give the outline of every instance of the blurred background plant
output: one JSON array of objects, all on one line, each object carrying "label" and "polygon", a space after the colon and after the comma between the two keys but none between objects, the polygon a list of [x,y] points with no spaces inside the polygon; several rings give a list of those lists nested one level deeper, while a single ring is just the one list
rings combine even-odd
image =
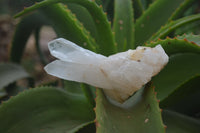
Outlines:
[{"label": "blurred background plant", "polygon": [[[1,102],[0,109],[0,132],[5,133],[39,133],[49,133],[78,132],[82,133],[87,132],[111,133],[132,132],[136,132],[141,133],[145,132],[191,133],[200,133],[200,91],[199,87],[200,83],[200,21],[200,2],[197,0],[178,0],[174,1],[164,0],[62,0],[0,0],[0,98]],[[119,52],[135,48],[140,45],[145,45],[151,47],[161,44],[170,58],[168,65],[156,76],[152,79],[152,83],[148,84],[130,98],[122,105],[115,106],[108,101],[101,90],[87,85],[61,80],[46,74],[42,68],[53,59],[50,55],[46,45],[49,41],[59,37],[63,37],[85,48],[107,56]]]}]

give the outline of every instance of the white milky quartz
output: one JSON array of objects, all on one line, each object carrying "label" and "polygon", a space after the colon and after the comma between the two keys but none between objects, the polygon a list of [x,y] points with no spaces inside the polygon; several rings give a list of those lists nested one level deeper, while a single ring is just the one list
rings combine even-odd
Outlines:
[{"label": "white milky quartz", "polygon": [[145,84],[150,81],[152,76],[156,75],[168,62],[168,56],[160,45],[158,45],[154,48],[144,47],[139,47],[135,50],[130,50],[112,55],[108,57],[104,56],[82,48],[71,42],[64,39],[60,38],[50,42],[48,45],[51,54],[58,59],[49,64],[45,68],[46,72],[51,75],[67,80],[75,81],[80,82],[86,83],[96,87],[104,89],[104,93],[112,99],[121,103],[122,103]]}]

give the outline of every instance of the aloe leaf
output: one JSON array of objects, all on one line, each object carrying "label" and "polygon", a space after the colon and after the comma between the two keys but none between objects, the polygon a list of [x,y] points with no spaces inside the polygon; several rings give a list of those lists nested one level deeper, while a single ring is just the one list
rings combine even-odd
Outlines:
[{"label": "aloe leaf", "polygon": [[85,127],[83,127],[77,131],[75,132],[78,133],[95,133],[96,131],[96,127],[94,121],[91,122],[86,125],[83,126]]},{"label": "aloe leaf", "polygon": [[92,17],[86,8],[78,4],[70,3],[66,5],[68,6],[67,7],[73,12],[71,13],[74,13],[77,18],[89,32],[92,36],[92,37],[96,38],[98,37],[97,32],[97,28],[96,30],[95,24]]},{"label": "aloe leaf", "polygon": [[59,4],[54,4],[39,11],[47,18],[47,19],[51,24],[54,29],[60,38],[61,37],[62,37],[74,42],[77,44],[81,45],[81,46],[91,50],[94,51],[96,51],[96,43],[95,41],[88,32],[81,24],[77,19],[71,12],[71,11],[66,9],[63,5]]},{"label": "aloe leaf", "polygon": [[[145,44],[147,45],[145,46],[154,47],[159,44],[161,44],[165,51],[168,55],[169,56],[174,55],[172,54],[183,53],[200,53],[200,48],[199,44],[197,44],[193,41],[186,40],[188,39],[183,37],[179,36],[181,37],[170,39],[172,38],[168,38],[164,40],[161,40],[159,39],[155,42],[150,42],[149,44]],[[178,39],[179,38],[181,39]],[[183,38],[185,39],[182,39]]]},{"label": "aloe leaf", "polygon": [[118,48],[118,51],[121,52],[134,47],[134,25],[133,21],[134,21],[133,15],[132,2],[131,0],[115,0],[115,12],[113,28],[114,28],[115,38],[116,44]]},{"label": "aloe leaf", "polygon": [[105,8],[106,12],[109,8],[110,6],[108,5],[114,1],[115,0],[102,0],[103,6]]},{"label": "aloe leaf", "polygon": [[[200,47],[199,36],[190,34],[188,35],[178,36],[178,38],[172,39],[168,38],[164,40],[159,40],[156,42],[152,42],[147,46],[154,46],[160,44],[162,45],[168,55],[171,56],[168,64],[163,70],[163,71],[153,78],[153,81],[156,87],[156,91],[158,92],[158,97],[161,101],[160,105],[162,106],[160,107],[170,107],[173,102],[173,106],[171,108],[184,113],[190,114],[190,115],[195,113],[194,110],[195,107],[191,107],[190,103],[194,103],[194,102],[198,105],[199,103],[195,101],[195,98],[198,102],[198,96],[191,96],[198,90],[197,88],[191,89],[193,88],[186,88],[184,87],[190,85],[190,87],[197,85],[195,84],[191,84],[191,82],[196,82],[194,81],[189,81],[194,77],[196,77],[199,73],[198,65],[200,65],[198,62],[199,58]],[[186,90],[188,92],[188,89],[190,90],[190,93],[187,93],[183,95]],[[190,64],[195,64],[195,66],[194,66]],[[190,100],[188,100],[188,97],[190,97]]]},{"label": "aloe leaf", "polygon": [[183,113],[188,115],[196,117],[195,116],[196,113],[197,115],[199,111],[200,113],[200,96],[199,98],[200,92],[200,88],[199,90],[200,82],[199,84],[200,79],[200,75],[195,75],[195,76],[191,78],[185,82],[183,83],[178,87],[166,98],[161,102],[161,105],[163,108],[166,107],[169,109],[175,110],[177,112]]},{"label": "aloe leaf", "polygon": [[42,25],[45,25],[49,23],[44,19],[44,17],[39,14],[35,13],[34,14],[27,16],[23,18],[22,19],[18,24],[16,28],[15,33],[13,38],[12,43],[10,54],[10,60],[13,62],[19,63],[21,60],[23,54],[24,48],[25,50],[26,43],[29,37],[33,31],[33,30]]},{"label": "aloe leaf", "polygon": [[16,96],[11,98],[0,106],[0,119],[3,121],[0,121],[1,127],[0,132],[5,133],[28,133],[26,132],[33,133],[37,132],[46,133],[60,133],[67,132],[69,133],[77,131],[89,123],[94,120],[94,112],[89,106],[86,99],[82,96],[66,92],[60,89],[55,88],[51,87],[40,87],[23,92]]},{"label": "aloe leaf", "polygon": [[[199,34],[200,33],[199,30],[200,26],[199,28],[200,21],[199,19],[199,21],[195,21],[189,24],[190,25],[186,25],[183,27],[177,28],[173,33],[174,36],[176,36],[184,34],[191,34],[191,33],[195,34]],[[171,33],[170,35],[172,35]]]},{"label": "aloe leaf", "polygon": [[[51,5],[50,7],[45,8],[44,9],[39,11],[45,16],[44,18],[51,24],[58,35],[59,37],[63,37],[68,39],[80,45],[93,51],[96,51],[96,43],[93,38],[89,35],[88,31],[84,28],[74,15],[68,10],[66,8],[59,4],[55,5]],[[40,5],[38,2],[38,4],[36,3],[35,5],[30,7],[31,9],[35,9],[35,10],[40,7]],[[26,8],[21,12],[25,13],[30,10],[28,9],[30,8]],[[51,2],[53,2],[49,4],[56,3],[58,2],[56,0],[54,1],[50,1]],[[41,3],[45,3],[46,1],[42,1]],[[48,1],[46,2],[50,2]]]},{"label": "aloe leaf", "polygon": [[[30,7],[25,9],[25,10],[16,15],[16,17],[18,17],[22,15],[37,9],[42,7],[51,5],[51,9],[53,5],[54,4],[59,2],[68,3],[74,3],[79,4],[87,9],[90,13],[92,17],[96,27],[98,35],[98,38],[95,38],[97,43],[98,45],[99,43],[99,52],[104,55],[108,55],[113,54],[116,52],[116,48],[114,42],[114,38],[111,30],[111,26],[107,19],[107,18],[104,12],[103,11],[102,6],[98,6],[94,1],[82,0],[45,0]],[[48,9],[42,8],[46,15],[51,17],[49,18],[53,19],[50,21],[55,21],[58,30],[64,29],[66,28],[62,28],[69,24],[71,27],[72,25],[72,23],[68,24],[65,20],[65,25],[61,24],[60,23],[60,22],[64,22],[59,20],[64,20],[68,18],[64,17],[65,16],[68,14],[61,13],[65,11],[60,8],[61,7],[57,7],[51,10],[49,9],[50,7]],[[72,40],[71,38],[75,38],[74,35],[69,38],[76,43],[79,44],[79,43],[75,42],[78,40],[77,37],[79,38],[76,31],[76,39],[74,39]],[[63,34],[67,32],[68,31],[62,31]],[[59,12],[58,13],[55,17],[55,12]],[[70,34],[75,33],[73,30],[72,33],[70,31]],[[77,21],[73,21],[74,24]],[[59,25],[57,24],[58,22],[59,24]],[[61,28],[58,27],[61,26]]]},{"label": "aloe leaf", "polygon": [[114,37],[111,30],[111,25],[108,21],[106,14],[103,11],[102,6],[98,6],[95,2],[86,0],[60,0],[61,2],[68,3],[68,1],[71,2],[79,4],[86,8],[90,13],[94,20],[98,35],[98,38],[96,38],[97,44],[99,44],[99,52],[102,54],[107,56],[112,54],[116,53],[116,47],[114,41]]},{"label": "aloe leaf", "polygon": [[23,10],[23,8],[31,5],[34,4],[31,0],[12,0],[14,1],[6,0],[1,0],[0,3],[0,10],[1,14],[8,14],[12,16],[16,14],[18,12],[22,10]]},{"label": "aloe leaf", "polygon": [[142,5],[141,0],[132,0],[133,2],[132,1],[133,5],[134,13],[134,18],[136,19],[140,17],[143,13],[144,11]]},{"label": "aloe leaf", "polygon": [[[114,18],[114,0],[104,0],[105,1],[105,3],[103,3],[103,8],[105,12],[107,13],[107,18],[108,18],[108,20],[112,23]],[[106,2],[107,2],[107,3]]]},{"label": "aloe leaf", "polygon": [[83,93],[83,91],[81,89],[81,84],[76,82],[72,81],[63,80],[63,85],[65,90],[69,93],[73,93],[82,95]]},{"label": "aloe leaf", "polygon": [[181,5],[180,7],[176,9],[176,10],[173,14],[169,20],[169,21],[177,19],[181,17],[186,10],[190,7],[191,7],[192,3],[193,5],[195,1],[196,2],[198,0],[185,0]]},{"label": "aloe leaf", "polygon": [[[156,90],[158,93],[158,99],[160,99],[162,105],[162,101],[164,101],[169,95],[173,94],[173,93],[178,87],[189,79],[198,74],[200,74],[200,68],[199,70],[200,64],[200,54],[190,53],[181,53],[183,54],[178,54],[171,56],[169,62],[163,70],[157,75],[152,80],[156,88]],[[195,64],[196,65],[191,65],[191,64]]]},{"label": "aloe leaf", "polygon": [[154,1],[155,3],[155,0],[140,0],[144,9],[146,10]]},{"label": "aloe leaf", "polygon": [[149,85],[148,84],[144,90],[144,88],[140,90],[123,105],[119,106],[121,105],[116,106],[110,103],[105,96],[101,90],[97,90],[96,109],[96,119],[97,133],[105,133],[103,132],[112,133],[125,133],[134,132],[143,133],[147,132],[164,133],[165,131],[164,126],[162,122],[161,116],[161,112],[158,106],[158,102],[155,96],[153,89],[154,88]]},{"label": "aloe leaf", "polygon": [[103,1],[101,0],[95,0],[95,1],[98,5],[102,5],[103,3]]},{"label": "aloe leaf", "polygon": [[10,84],[11,83],[15,82],[15,81],[29,76],[27,72],[19,65],[11,63],[1,63],[0,66],[0,89],[1,89],[6,86]]},{"label": "aloe leaf", "polygon": [[200,45],[200,35],[189,34],[185,34],[181,36],[177,36],[178,39],[184,39],[194,43],[198,45],[199,47]]},{"label": "aloe leaf", "polygon": [[[162,25],[166,24],[168,20],[177,7],[181,6],[179,5],[185,0],[168,1],[170,0],[157,0],[148,8],[140,18],[138,18],[135,24],[135,44],[136,46],[141,45],[145,42],[155,33],[159,30]],[[159,13],[162,12],[162,15]]]},{"label": "aloe leaf", "polygon": [[81,87],[85,96],[93,109],[95,106],[95,101],[94,98],[95,100],[92,89],[94,88],[90,88],[90,86],[86,84],[81,84]]},{"label": "aloe leaf", "polygon": [[162,39],[168,35],[168,34],[172,32],[178,28],[187,25],[185,24],[189,24],[193,22],[198,21],[200,20],[200,14],[196,14],[198,15],[193,15],[182,18],[175,21],[172,21],[163,27],[154,35],[148,40],[153,41],[154,41],[160,38],[161,39]]},{"label": "aloe leaf", "polygon": [[95,97],[96,97],[94,93],[95,89],[96,88],[91,88],[91,86],[85,84],[77,83],[78,82],[64,80],[63,83],[64,81],[64,87],[67,92],[77,94],[84,96],[85,96],[88,101],[89,104],[90,102],[90,105],[93,109],[95,106],[95,100],[94,102]]},{"label": "aloe leaf", "polygon": [[64,87],[67,92],[72,93],[78,94],[84,96],[85,96],[88,101],[89,105],[90,103],[91,108],[94,108],[95,106],[95,96],[96,98],[95,91],[96,89],[91,87],[91,86],[81,83],[76,83],[78,82],[64,80],[63,83],[64,81]]},{"label": "aloe leaf", "polygon": [[164,122],[167,126],[166,131],[166,133],[198,133],[200,130],[200,121],[190,117],[171,111],[167,110],[164,110],[162,114]]}]

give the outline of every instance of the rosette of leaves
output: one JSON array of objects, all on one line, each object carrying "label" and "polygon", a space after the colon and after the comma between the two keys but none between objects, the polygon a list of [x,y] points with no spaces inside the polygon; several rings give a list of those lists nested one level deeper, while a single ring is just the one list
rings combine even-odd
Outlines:
[{"label": "rosette of leaves", "polygon": [[[124,132],[153,133],[198,133],[200,130],[200,123],[199,119],[200,111],[200,92],[199,88],[200,72],[200,42],[199,29],[200,15],[198,12],[198,0],[175,0],[177,1],[161,0],[152,1],[146,0],[80,0],[31,0],[30,2],[35,4],[26,8],[15,16],[22,18],[17,26],[12,42],[10,57],[10,62],[20,63],[28,37],[34,32],[35,33],[36,41],[39,42],[39,31],[42,26],[47,25],[53,27],[58,37],[62,37],[74,42],[83,47],[106,56],[129,49],[133,49],[137,46],[142,45],[153,47],[159,44],[163,47],[170,58],[167,66],[146,85],[127,100],[124,104],[114,105],[108,101],[101,89],[96,89],[96,93],[94,93],[94,88],[88,85],[65,81],[62,87],[50,86],[36,87],[18,94],[0,105],[0,132],[7,133],[24,133],[28,132],[33,133],[54,133],[77,132],[82,133],[86,132],[111,133],[113,132],[118,133]],[[37,45],[40,57],[43,58],[38,44]]]}]

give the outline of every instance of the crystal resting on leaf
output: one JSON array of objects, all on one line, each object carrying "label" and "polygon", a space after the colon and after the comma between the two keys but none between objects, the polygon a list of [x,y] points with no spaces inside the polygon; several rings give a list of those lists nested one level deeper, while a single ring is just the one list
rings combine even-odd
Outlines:
[{"label": "crystal resting on leaf", "polygon": [[135,92],[140,89],[143,85],[150,81],[152,76],[156,75],[166,65],[168,61],[168,57],[161,45],[157,45],[155,48],[145,47],[138,47],[134,50],[130,50],[112,55],[108,57],[101,55],[85,49],[69,41],[62,38],[60,38],[49,42],[48,46],[51,54],[58,59],[52,62],[45,67],[46,72],[51,75],[67,80],[75,81],[89,84],[98,88],[102,88],[107,96],[116,101],[123,103],[127,99]]}]

